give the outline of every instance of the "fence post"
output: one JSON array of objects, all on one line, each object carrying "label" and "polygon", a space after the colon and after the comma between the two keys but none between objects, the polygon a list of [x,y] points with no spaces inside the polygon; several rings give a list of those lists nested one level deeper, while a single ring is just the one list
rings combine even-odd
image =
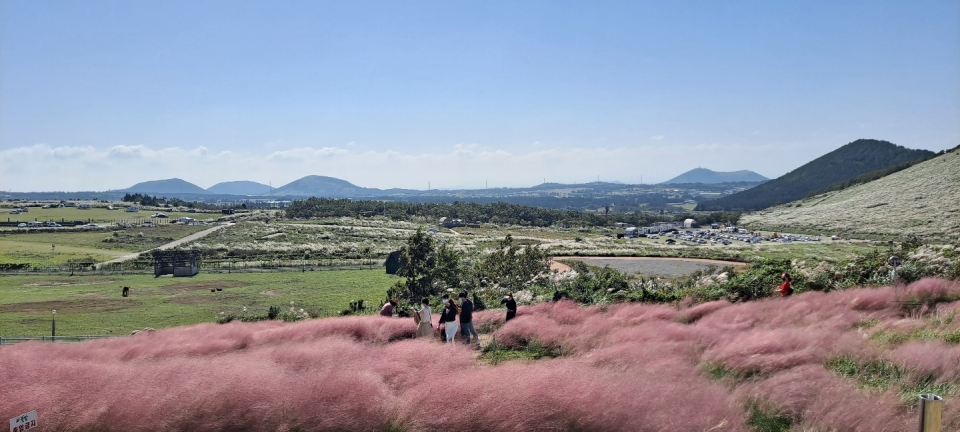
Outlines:
[{"label": "fence post", "polygon": [[920,402],[920,423],[919,432],[941,432],[941,419],[943,398],[934,394],[922,394],[919,396]]}]

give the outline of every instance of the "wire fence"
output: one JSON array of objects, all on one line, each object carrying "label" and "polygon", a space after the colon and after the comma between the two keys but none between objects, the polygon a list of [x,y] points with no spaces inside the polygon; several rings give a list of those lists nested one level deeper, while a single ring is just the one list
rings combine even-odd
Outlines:
[{"label": "wire fence", "polygon": [[[301,271],[368,270],[383,268],[383,260],[363,259],[323,259],[319,260],[239,262],[233,261],[200,261],[200,272],[217,273],[255,273]],[[153,274],[154,268],[152,263],[136,262],[103,264],[98,268],[94,266],[63,265],[59,266],[33,266],[25,268],[0,268],[0,275],[12,276],[23,275],[138,275]]]},{"label": "wire fence", "polygon": [[80,335],[78,336],[36,336],[38,337],[22,336],[8,337],[0,336],[0,345],[9,345],[18,343],[31,341],[48,342],[80,342],[90,340],[121,337],[120,336],[104,335]]}]

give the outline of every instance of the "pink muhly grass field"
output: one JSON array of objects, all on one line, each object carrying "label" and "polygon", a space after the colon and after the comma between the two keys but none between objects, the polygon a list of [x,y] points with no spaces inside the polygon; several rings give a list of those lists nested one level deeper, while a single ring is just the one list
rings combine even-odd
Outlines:
[{"label": "pink muhly grass field", "polygon": [[[434,430],[749,431],[750,407],[791,419],[795,430],[900,431],[916,428],[916,403],[903,401],[894,390],[863,389],[856,379],[835,373],[824,365],[839,356],[863,362],[888,360],[907,371],[960,389],[960,346],[936,340],[913,340],[888,346],[870,339],[873,333],[928,328],[934,313],[916,317],[901,307],[900,298],[911,298],[929,305],[940,316],[958,310],[958,302],[933,304],[960,298],[960,283],[924,279],[907,287],[846,290],[827,294],[815,292],[745,303],[713,302],[686,308],[668,305],[624,304],[588,308],[567,301],[520,307],[517,318],[505,324],[503,310],[479,311],[474,323],[506,347],[521,348],[529,344],[564,347],[560,358],[488,364],[466,347],[416,339],[413,321],[369,316],[316,319],[293,323],[276,322],[205,324],[161,330],[128,337],[71,344],[27,343],[0,347],[0,379],[4,384],[0,415],[9,418],[36,408],[43,427],[52,430],[165,431],[196,430],[286,431],[291,430]],[[944,409],[944,430],[960,430],[960,416],[949,393]]]}]

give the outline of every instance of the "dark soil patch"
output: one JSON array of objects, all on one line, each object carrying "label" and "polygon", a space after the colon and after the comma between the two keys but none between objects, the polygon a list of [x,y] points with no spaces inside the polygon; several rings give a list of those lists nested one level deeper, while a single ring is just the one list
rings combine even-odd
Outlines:
[{"label": "dark soil patch", "polygon": [[140,302],[135,300],[125,299],[80,299],[69,301],[45,301],[20,303],[0,305],[0,313],[43,313],[50,314],[52,310],[56,310],[60,313],[83,313],[112,312],[140,306]]},{"label": "dark soil patch", "polygon": [[235,302],[246,298],[244,295],[231,293],[219,292],[208,292],[205,294],[201,293],[178,295],[168,297],[165,302],[184,305],[209,305],[222,304],[226,302]]},{"label": "dark soil patch", "polygon": [[249,283],[240,281],[226,280],[224,281],[186,282],[173,284],[160,287],[160,289],[167,290],[175,290],[180,292],[205,291],[218,288],[223,289],[241,287],[250,285]]},{"label": "dark soil patch", "polygon": [[74,286],[79,286],[96,285],[113,283],[116,281],[109,279],[93,279],[77,278],[79,279],[63,280],[45,280],[21,284],[21,286],[28,287],[51,287]]},{"label": "dark soil patch", "polygon": [[[167,297],[164,301],[177,304],[193,305],[216,304],[233,297],[230,293],[226,292],[231,288],[236,288],[250,285],[249,283],[238,281],[227,280],[222,281],[185,282],[159,287],[165,292],[173,291],[171,296]],[[219,288],[223,291],[210,292]]]}]

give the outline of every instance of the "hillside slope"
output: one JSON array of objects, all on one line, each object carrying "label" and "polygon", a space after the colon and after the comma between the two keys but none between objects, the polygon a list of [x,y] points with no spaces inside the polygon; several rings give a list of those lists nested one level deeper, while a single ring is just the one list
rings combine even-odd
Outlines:
[{"label": "hillside slope", "polygon": [[209,192],[215,194],[244,195],[255,195],[266,194],[270,192],[271,188],[270,186],[251,181],[232,181],[217,183],[206,190]]},{"label": "hillside slope", "polygon": [[830,192],[743,216],[740,223],[749,227],[831,234],[836,233],[857,236],[883,235],[888,236],[903,236],[912,234],[927,238],[960,240],[960,151],[955,150],[948,153],[871,182],[836,191]]},{"label": "hillside slope", "polygon": [[695,168],[661,184],[695,184],[697,183],[710,184],[740,182],[761,182],[769,179],[750,170],[742,170],[730,172],[719,172],[704,168]]},{"label": "hillside slope", "polygon": [[329,197],[344,197],[361,196],[370,194],[371,190],[357,186],[347,181],[340,179],[326,176],[310,175],[301,178],[274,190],[272,195],[283,196],[306,196]]},{"label": "hillside slope", "polygon": [[730,210],[758,210],[804,198],[813,193],[827,189],[834,184],[844,182],[868,173],[889,168],[904,163],[931,158],[935,153],[925,150],[913,150],[884,141],[865,139],[861,139],[845,145],[810,162],[778,178],[746,191],[703,203],[696,209],[703,211]]},{"label": "hillside slope", "polygon": [[159,194],[206,194],[209,192],[194,184],[178,178],[149,181],[138,183],[126,189],[120,190],[120,192]]}]

